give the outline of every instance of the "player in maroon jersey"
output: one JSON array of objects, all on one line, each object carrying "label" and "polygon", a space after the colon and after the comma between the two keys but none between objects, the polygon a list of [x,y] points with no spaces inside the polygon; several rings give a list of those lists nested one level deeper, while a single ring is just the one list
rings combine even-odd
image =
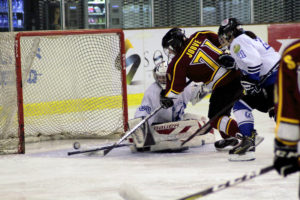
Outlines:
[{"label": "player in maroon jersey", "polygon": [[[176,98],[184,89],[189,83],[188,79],[195,82],[204,82],[208,88],[212,91],[210,101],[208,115],[209,119],[213,118],[217,113],[230,104],[241,95],[243,89],[240,83],[240,76],[239,72],[233,69],[234,62],[233,58],[222,51],[217,34],[211,31],[200,31],[195,33],[188,38],[187,39],[182,29],[174,28],[167,32],[162,41],[162,45],[166,54],[172,59],[168,66],[167,75],[167,80],[166,89],[161,98],[161,105],[166,108],[172,105],[172,98]],[[212,127],[218,129],[221,135],[221,136],[226,139],[215,142],[215,147],[219,150],[223,149],[228,146],[232,147],[238,144],[237,134],[239,131],[236,121],[230,117],[231,110],[231,106],[215,120],[211,123]],[[232,67],[232,71],[228,69]]]},{"label": "player in maroon jersey", "polygon": [[275,152],[274,166],[278,173],[283,176],[299,171],[299,154],[300,148],[296,146],[299,145],[300,137],[300,40],[297,40],[284,49],[282,57],[279,68],[277,84],[276,90],[277,94],[275,97],[275,102],[277,110],[277,121],[275,143]]}]

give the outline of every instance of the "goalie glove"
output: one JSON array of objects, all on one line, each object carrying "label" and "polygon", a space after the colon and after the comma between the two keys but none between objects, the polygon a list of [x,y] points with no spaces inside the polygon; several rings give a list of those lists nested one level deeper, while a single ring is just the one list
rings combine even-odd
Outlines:
[{"label": "goalie glove", "polygon": [[211,92],[202,81],[201,83],[197,84],[194,85],[192,89],[192,94],[191,101],[192,105],[194,105],[203,99],[207,94]]},{"label": "goalie glove", "polygon": [[174,104],[173,100],[171,98],[165,97],[165,90],[162,90],[160,94],[160,105],[165,109],[167,109],[173,106]]},{"label": "goalie glove", "polygon": [[218,59],[219,60],[219,64],[222,65],[220,66],[228,70],[231,70],[236,68],[236,66],[234,58],[228,54],[224,53],[226,54],[221,54]]},{"label": "goalie glove", "polygon": [[243,78],[242,76],[241,83],[242,86],[246,92],[246,94],[250,95],[254,95],[260,92],[261,90],[261,89],[258,85],[254,80],[251,80],[245,76]]},{"label": "goalie glove", "polygon": [[279,174],[285,177],[286,176],[295,172],[299,171],[300,168],[299,167],[298,159],[299,155],[297,152],[297,145],[291,146],[285,145],[276,139],[275,140],[275,146],[274,155],[275,153],[274,161],[273,163],[274,167],[278,173]]}]

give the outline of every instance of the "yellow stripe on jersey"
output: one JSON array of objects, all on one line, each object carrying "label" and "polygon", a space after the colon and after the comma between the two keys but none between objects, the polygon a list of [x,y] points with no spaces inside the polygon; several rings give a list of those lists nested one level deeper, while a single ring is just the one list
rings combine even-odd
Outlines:
[{"label": "yellow stripe on jersey", "polygon": [[228,72],[226,72],[223,76],[218,79],[219,80],[215,82],[212,87],[212,90],[214,90],[216,85],[227,76],[230,72],[229,70]]},{"label": "yellow stripe on jersey", "polygon": [[229,127],[231,122],[232,122],[233,119],[231,118],[230,117],[228,122],[227,123],[226,132],[227,136],[229,132]]},{"label": "yellow stripe on jersey", "polygon": [[300,47],[300,43],[297,43],[291,46],[287,49],[284,51],[283,55],[284,55],[293,50],[296,48]]},{"label": "yellow stripe on jersey", "polygon": [[203,42],[204,45],[209,47],[210,49],[219,54],[223,54],[223,51],[219,48],[213,45],[210,41],[206,39],[204,43]]},{"label": "yellow stripe on jersey", "polygon": [[280,116],[282,117],[280,118],[282,122],[285,122],[293,124],[299,124],[300,122],[300,120],[296,119],[288,118]]},{"label": "yellow stripe on jersey", "polygon": [[170,92],[172,92],[176,94],[180,94],[181,93],[173,90]]},{"label": "yellow stripe on jersey", "polygon": [[[282,104],[283,100],[282,91],[282,67],[279,67],[278,72],[278,94],[279,92],[278,99],[278,105],[277,116],[276,120],[277,118],[275,133],[276,138],[277,136],[277,134],[279,126],[281,120],[282,112]],[[280,65],[282,66],[282,62],[284,61],[281,61]]]},{"label": "yellow stripe on jersey", "polygon": [[220,117],[217,124],[217,128],[220,132],[220,124],[223,117]]},{"label": "yellow stripe on jersey", "polygon": [[276,136],[276,139],[285,145],[292,146],[297,145],[298,141],[294,142],[287,141],[283,140],[280,138]]}]

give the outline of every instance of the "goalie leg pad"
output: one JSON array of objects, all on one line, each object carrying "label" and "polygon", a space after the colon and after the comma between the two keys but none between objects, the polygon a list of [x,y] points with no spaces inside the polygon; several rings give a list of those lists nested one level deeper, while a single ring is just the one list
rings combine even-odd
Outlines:
[{"label": "goalie leg pad", "polygon": [[[133,143],[138,147],[142,147],[144,143],[144,138],[143,127],[139,127],[134,133],[133,132],[129,138],[129,140],[132,144]],[[135,119],[129,120],[128,123],[129,129],[131,129],[137,125],[141,120],[142,122],[142,118],[137,118]]]},{"label": "goalie leg pad", "polygon": [[[150,149],[149,146],[155,144],[155,142],[149,130],[147,121],[145,123],[140,126],[136,131],[129,136],[129,142],[135,144],[131,146],[130,147],[132,152],[141,151],[147,151]],[[129,129],[131,129],[137,125],[141,120],[142,122],[142,118],[137,118],[128,121],[128,125]]]},{"label": "goalie leg pad", "polygon": [[[183,121],[193,120],[197,120],[199,123],[198,122],[199,127],[198,128],[202,127],[203,125],[209,121],[207,117],[200,115],[198,115],[190,113],[185,113],[183,116]],[[212,128],[209,132],[212,134],[214,134],[214,130],[216,130]]]},{"label": "goalie leg pad", "polygon": [[[205,124],[205,121],[191,120],[187,120],[185,121],[170,122],[168,123],[160,124],[150,127],[152,134],[156,142],[156,145],[166,145],[166,148],[171,148],[170,144],[174,148],[181,147],[181,143],[187,138],[194,133]],[[214,143],[215,141],[215,137],[213,133],[213,131],[212,131],[207,134],[198,136],[197,136],[192,140],[188,143],[183,146],[185,147],[200,146],[204,144],[210,143]]]},{"label": "goalie leg pad", "polygon": [[[215,139],[214,130],[212,129],[208,134],[196,136],[193,140],[183,146],[181,146],[182,141],[184,140],[194,133],[205,124],[207,120],[205,117],[194,115],[186,115],[187,118],[197,118],[201,120],[188,120],[173,122],[166,123],[154,125],[148,128],[148,124],[146,123],[136,130],[129,138],[129,142],[135,144],[130,147],[132,152],[141,151],[178,151],[185,150],[189,147],[197,146],[201,146],[205,144],[214,143]],[[130,129],[137,125],[142,119],[138,118],[129,121],[128,124]]]}]

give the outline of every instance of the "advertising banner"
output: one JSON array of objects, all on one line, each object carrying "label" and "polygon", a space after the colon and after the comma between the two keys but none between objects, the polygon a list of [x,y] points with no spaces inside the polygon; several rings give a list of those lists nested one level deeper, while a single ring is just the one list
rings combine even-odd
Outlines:
[{"label": "advertising banner", "polygon": [[300,25],[299,23],[297,24],[279,24],[269,25],[268,28],[268,43],[277,51],[281,53],[285,47],[294,41],[298,39],[300,39]]}]

